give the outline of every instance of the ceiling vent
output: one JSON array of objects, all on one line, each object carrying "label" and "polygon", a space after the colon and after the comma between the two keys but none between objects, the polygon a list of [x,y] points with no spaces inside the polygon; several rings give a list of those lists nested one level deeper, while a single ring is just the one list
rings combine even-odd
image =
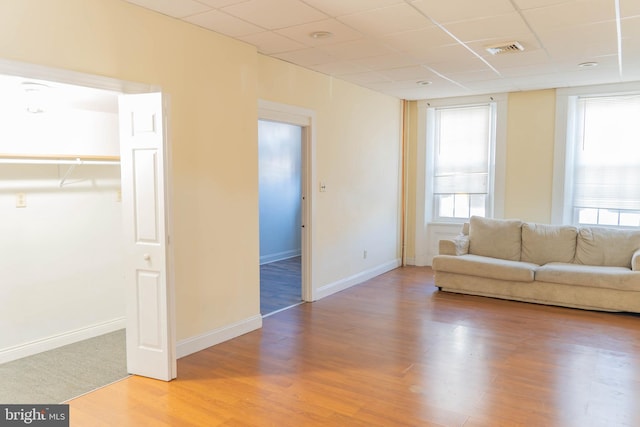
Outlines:
[{"label": "ceiling vent", "polygon": [[493,55],[501,54],[506,53],[513,53],[523,51],[524,47],[517,41],[512,41],[514,42],[509,42],[495,45],[487,46],[486,50]]}]

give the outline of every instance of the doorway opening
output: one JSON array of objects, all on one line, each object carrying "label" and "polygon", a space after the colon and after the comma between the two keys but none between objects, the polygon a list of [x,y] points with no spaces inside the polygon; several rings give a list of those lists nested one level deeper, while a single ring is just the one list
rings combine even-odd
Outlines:
[{"label": "doorway opening", "polygon": [[[315,180],[315,113],[308,109],[259,99],[258,108],[259,147],[260,159],[259,171],[260,179],[260,263],[261,279],[261,313],[263,317],[304,302],[315,301],[312,275],[314,230],[313,226],[314,210],[312,184]],[[274,278],[277,282],[273,292],[262,285]],[[267,301],[270,291],[276,296],[273,304]],[[270,198],[270,193],[277,193],[278,197]],[[276,142],[264,142],[274,138]],[[277,299],[278,292],[284,294]]]},{"label": "doorway opening", "polygon": [[273,121],[259,120],[258,125],[259,181],[260,266],[260,306],[262,315],[266,316],[298,304],[302,303],[302,278],[301,274],[302,260],[302,138],[303,130],[301,126]]},{"label": "doorway opening", "polygon": [[3,220],[0,226],[0,264],[3,275],[0,287],[0,310],[4,315],[0,326],[1,400],[6,403],[57,403],[127,376],[125,334],[125,298],[123,282],[121,180],[118,128],[118,92],[85,87],[15,75],[0,74],[0,113],[3,119],[0,129],[0,210]]},{"label": "doorway opening", "polygon": [[[0,372],[10,368],[29,357],[43,358],[47,353],[81,352],[76,345],[105,337],[117,348],[118,370],[124,375],[141,373],[131,367],[130,346],[123,341],[125,328],[129,337],[133,316],[125,309],[132,306],[129,295],[125,291],[133,274],[126,273],[128,256],[123,249],[129,219],[123,202],[133,185],[130,178],[123,174],[125,155],[120,168],[122,108],[119,104],[123,98],[132,99],[131,93],[146,94],[158,90],[152,86],[0,59],[0,111],[4,119],[0,132],[0,209],[5,219],[0,254],[3,276],[0,291],[4,315],[0,322]],[[175,340],[173,336],[173,294],[169,285],[155,294],[164,298],[170,314],[158,322],[171,338],[162,343],[169,349],[162,354],[175,378]],[[70,381],[83,388],[81,394],[113,381],[108,379],[102,384],[69,375]],[[83,346],[98,355],[96,372],[104,366],[105,346],[103,342]],[[156,102],[155,117],[164,124],[163,102]],[[159,223],[158,230],[164,234],[171,226],[169,221]],[[54,378],[54,373],[47,358],[43,372]],[[33,397],[16,403],[39,403]],[[3,384],[15,395],[15,384]],[[48,397],[41,403],[52,403],[59,398]],[[145,375],[164,379],[168,376]],[[160,165],[152,169],[162,173]],[[136,192],[144,189],[138,183]],[[71,358],[57,356],[63,361]]]}]

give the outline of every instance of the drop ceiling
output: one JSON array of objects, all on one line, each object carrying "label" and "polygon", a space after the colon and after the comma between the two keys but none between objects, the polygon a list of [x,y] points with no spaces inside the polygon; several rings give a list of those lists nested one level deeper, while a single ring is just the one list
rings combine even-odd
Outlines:
[{"label": "drop ceiling", "polygon": [[[640,80],[640,1],[636,0],[125,0],[135,4],[256,46],[260,53],[396,97],[410,100],[623,82]],[[486,47],[519,43],[524,50],[509,49],[507,53],[491,54]]]}]

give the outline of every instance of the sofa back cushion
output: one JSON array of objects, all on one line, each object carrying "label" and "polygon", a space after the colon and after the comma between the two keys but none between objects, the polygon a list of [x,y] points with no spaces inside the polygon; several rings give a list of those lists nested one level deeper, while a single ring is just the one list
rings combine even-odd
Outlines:
[{"label": "sofa back cushion", "polygon": [[614,266],[631,268],[631,260],[635,251],[640,248],[640,231],[636,230],[619,229],[600,227],[580,227],[578,234],[576,252],[575,263],[587,265],[606,266]]},{"label": "sofa back cushion", "polygon": [[574,259],[576,250],[576,244],[578,231],[577,227],[539,224],[533,223],[523,223],[522,228],[522,248],[521,261],[529,262],[541,265],[551,262],[555,262],[572,263]]},{"label": "sofa back cushion", "polygon": [[519,261],[521,256],[521,231],[522,221],[518,220],[510,220],[486,218],[475,216],[470,217],[469,234],[469,254],[484,256],[508,260]]}]

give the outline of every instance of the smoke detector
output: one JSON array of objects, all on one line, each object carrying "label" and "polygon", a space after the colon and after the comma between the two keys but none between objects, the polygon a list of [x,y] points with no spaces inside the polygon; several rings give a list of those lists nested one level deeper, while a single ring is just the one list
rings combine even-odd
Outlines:
[{"label": "smoke detector", "polygon": [[499,44],[488,46],[485,48],[490,54],[495,55],[505,53],[512,53],[522,51],[525,49],[520,43],[516,41],[510,42]]}]

